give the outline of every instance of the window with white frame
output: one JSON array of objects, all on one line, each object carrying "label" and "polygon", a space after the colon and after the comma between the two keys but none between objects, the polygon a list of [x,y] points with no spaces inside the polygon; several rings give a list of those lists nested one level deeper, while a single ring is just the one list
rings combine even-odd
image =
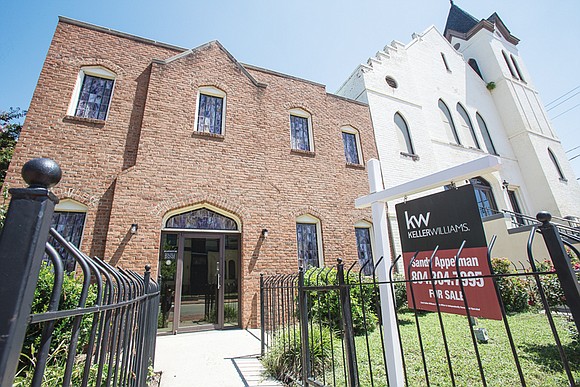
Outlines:
[{"label": "window with white frame", "polygon": [[359,165],[363,164],[361,158],[361,151],[360,138],[357,130],[349,126],[341,128],[344,148],[345,159],[348,164],[355,164]]},{"label": "window with white frame", "polygon": [[456,144],[460,145],[461,143],[453,120],[450,112],[446,104],[439,98],[438,104],[440,111],[442,120],[448,137],[450,141],[452,141]]},{"label": "window with white frame", "polygon": [[115,83],[116,74],[100,66],[81,67],[75,86],[67,114],[66,115],[99,120],[106,120],[108,113]]},{"label": "window with white frame", "polygon": [[560,166],[557,158],[553,151],[549,148],[548,149],[548,153],[551,160],[558,174],[560,180],[563,181],[567,181],[567,180]]},{"label": "window with white frame", "polygon": [[292,109],[290,112],[291,145],[291,148],[295,150],[307,151],[314,152],[311,119],[311,115],[302,109]]},{"label": "window with white frame", "polygon": [[[83,234],[86,217],[87,207],[71,199],[64,199],[58,203],[52,217],[51,228],[53,228],[68,241],[78,248],[80,248]],[[63,247],[50,236],[49,241],[58,251],[63,261],[65,269],[69,272],[74,271],[76,262],[73,256]]]},{"label": "window with white frame", "polygon": [[479,113],[476,113],[476,118],[479,127],[487,149],[490,154],[498,155],[490,135],[489,131],[485,122]]},{"label": "window with white frame", "polygon": [[400,147],[404,149],[404,152],[411,155],[415,155],[415,151],[413,145],[409,128],[405,120],[401,114],[397,112],[394,116],[394,121],[398,129],[397,134]]},{"label": "window with white frame", "polygon": [[467,112],[463,106],[459,103],[457,103],[456,107],[459,114],[461,118],[460,122],[463,129],[462,133],[463,133],[462,137],[466,143],[465,145],[479,149],[480,149],[479,141],[478,140],[473,126],[470,118]]},{"label": "window with white frame", "polygon": [[196,131],[202,133],[207,133],[219,135],[224,135],[225,127],[225,119],[226,93],[221,90],[214,87],[201,87],[199,90],[197,99],[196,124]]},{"label": "window with white frame", "polygon": [[298,266],[307,269],[311,267],[319,267],[323,266],[322,248],[321,231],[320,220],[306,213],[305,215],[299,216],[296,220],[297,250],[298,254]]},{"label": "window with white frame", "polygon": [[355,224],[355,233],[357,245],[358,258],[359,264],[362,269],[364,275],[372,275],[374,268],[372,246],[372,233],[371,224],[365,221],[360,221]]}]

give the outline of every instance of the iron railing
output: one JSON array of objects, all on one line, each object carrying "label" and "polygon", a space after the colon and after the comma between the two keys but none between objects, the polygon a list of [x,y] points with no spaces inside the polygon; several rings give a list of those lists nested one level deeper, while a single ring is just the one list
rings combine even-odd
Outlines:
[{"label": "iron railing", "polygon": [[[340,262],[331,268],[314,268],[300,273],[261,277],[261,327],[263,360],[267,369],[281,379],[305,386],[389,386],[389,374],[383,329],[381,306],[387,304],[379,301],[379,287],[387,285],[392,288],[393,301],[403,366],[404,380],[406,386],[441,385],[504,385],[508,384],[535,385],[580,385],[578,329],[580,324],[580,300],[579,269],[572,267],[564,245],[579,258],[579,253],[570,243],[561,241],[557,227],[550,223],[549,214],[540,213],[537,218],[543,223],[533,225],[528,243],[529,269],[513,267],[508,271],[494,272],[490,253],[496,238],[489,243],[488,259],[492,274],[466,277],[461,274],[448,280],[459,282],[465,317],[441,312],[437,295],[440,282],[432,277],[426,279],[433,289],[437,306],[435,313],[415,309],[413,290],[421,279],[409,280],[395,272],[400,256],[389,263],[387,281],[379,281],[376,274],[378,268],[386,263],[381,257],[370,276],[364,276],[364,269],[356,263],[346,267]],[[463,287],[464,281],[492,278],[502,322],[473,318],[470,314],[470,301]],[[535,302],[538,313],[519,314],[510,311],[514,306],[504,303],[516,286],[525,286],[526,302]],[[536,262],[532,254],[533,239],[538,233],[542,235],[552,259],[548,262]],[[549,367],[554,373],[549,376],[535,371],[538,367]],[[400,304],[406,300],[401,293],[410,294],[408,309]],[[564,295],[554,301],[554,285]],[[547,337],[541,345],[536,342],[535,335]],[[541,359],[531,366],[529,358],[539,355]],[[505,374],[489,367],[509,370]],[[572,332],[572,336],[562,328],[563,324]],[[528,319],[534,322],[521,327]],[[459,247],[456,258],[462,255]]]},{"label": "iron railing", "polygon": [[[24,165],[23,176],[30,188],[9,190],[12,196],[4,228],[0,235],[0,265],[4,268],[0,285],[0,385],[125,386],[145,386],[150,368],[154,360],[159,294],[158,286],[150,277],[150,266],[146,267],[143,276],[135,272],[113,267],[102,259],[89,257],[49,227],[57,199],[48,189],[60,179],[60,168],[50,159],[36,159]],[[77,268],[76,273],[66,273],[61,253],[74,258]],[[36,289],[40,272],[43,276],[39,285],[44,287]],[[36,312],[30,313],[34,301]]]}]

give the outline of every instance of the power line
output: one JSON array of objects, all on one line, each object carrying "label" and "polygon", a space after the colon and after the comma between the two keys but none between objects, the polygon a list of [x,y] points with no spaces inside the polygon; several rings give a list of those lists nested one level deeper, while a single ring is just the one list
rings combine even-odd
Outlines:
[{"label": "power line", "polygon": [[549,111],[559,106],[565,102],[569,100],[575,96],[579,94],[580,94],[580,91],[577,92],[571,96],[562,101],[555,105],[547,109],[547,111]]},{"label": "power line", "polygon": [[580,106],[580,103],[567,110],[563,112],[552,118],[552,120],[554,120],[559,117],[568,112]]},{"label": "power line", "polygon": [[570,152],[576,149],[580,148],[580,144],[579,146],[577,146],[573,148],[566,151],[564,152],[566,153]]},{"label": "power line", "polygon": [[580,88],[580,85],[576,87],[562,95],[549,103],[545,105],[547,107],[557,101],[571,93],[577,89]]},{"label": "power line", "polygon": [[573,157],[568,160],[571,161],[579,157],[580,157],[580,154],[579,154],[575,156],[573,156]]}]

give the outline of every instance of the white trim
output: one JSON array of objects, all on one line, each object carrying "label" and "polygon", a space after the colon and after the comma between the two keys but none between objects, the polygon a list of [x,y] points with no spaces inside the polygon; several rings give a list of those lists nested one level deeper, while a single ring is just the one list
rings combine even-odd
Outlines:
[{"label": "white trim", "polygon": [[[318,257],[318,261],[319,267],[324,267],[324,258],[323,249],[322,236],[321,221],[317,218],[312,215],[308,214],[304,214],[297,217],[295,223],[312,224],[316,224],[317,241]],[[297,234],[295,230],[296,236],[296,243],[298,243],[297,238]]]},{"label": "white trim", "polygon": [[306,118],[308,123],[309,148],[307,151],[314,152],[314,146],[313,131],[311,114],[305,110],[300,108],[294,108],[289,110],[288,120],[289,118],[290,139],[291,149],[296,149],[292,147],[292,130],[290,116],[295,116],[299,117]]},{"label": "white trim", "polygon": [[355,139],[357,151],[358,161],[358,165],[364,165],[364,160],[362,152],[362,149],[360,141],[360,135],[357,129],[349,125],[346,125],[341,127],[341,139],[343,142],[343,151],[344,149],[344,140],[342,137],[342,132],[352,134],[355,136]]},{"label": "white trim", "polygon": [[[501,165],[501,161],[498,156],[488,155],[483,157],[461,164],[446,169],[408,182],[360,197],[355,200],[355,208],[366,208],[377,202],[385,203],[391,200],[426,191],[430,189],[439,188],[453,181],[467,180],[474,177],[483,175],[500,169]],[[374,160],[378,163],[377,159],[370,159],[369,166]]]},{"label": "white trim", "polygon": [[[194,131],[199,132],[198,127],[199,114],[200,104],[200,98],[202,94],[204,95],[222,98],[223,102],[222,103],[221,132],[219,135],[225,136],[226,107],[227,103],[226,98],[226,93],[222,90],[212,86],[203,86],[199,87],[196,100],[195,113],[194,127]],[[205,131],[200,133],[206,133]]]},{"label": "white trim", "polygon": [[[375,244],[374,229],[372,223],[365,220],[358,220],[354,225],[354,229],[360,228],[364,228],[369,229],[370,240],[371,246],[371,250],[373,261],[373,266],[376,260],[375,257]],[[357,243],[357,255],[358,253],[358,241]],[[356,233],[355,235],[355,242],[356,240]]]},{"label": "white trim", "polygon": [[60,200],[58,204],[56,204],[54,211],[63,212],[85,212],[85,214],[88,210],[88,207],[79,202],[72,199],[62,199],[64,200]]},{"label": "white trim", "polygon": [[[242,224],[241,219],[237,216],[227,211],[204,202],[196,204],[186,207],[176,209],[169,211],[162,217],[162,221],[161,226],[162,231],[177,231],[200,232],[215,232],[224,233],[228,232],[237,233],[242,233]],[[218,230],[196,229],[186,229],[166,228],[165,225],[168,219],[176,215],[192,211],[200,208],[205,208],[214,212],[232,219],[236,224],[239,230]]]},{"label": "white trim", "polygon": [[105,118],[108,118],[109,112],[111,106],[116,84],[116,74],[109,70],[101,66],[86,66],[80,68],[67,111],[67,115],[71,116],[75,116],[76,111],[81,90],[84,81],[85,75],[95,76],[96,77],[113,80],[113,84]]}]

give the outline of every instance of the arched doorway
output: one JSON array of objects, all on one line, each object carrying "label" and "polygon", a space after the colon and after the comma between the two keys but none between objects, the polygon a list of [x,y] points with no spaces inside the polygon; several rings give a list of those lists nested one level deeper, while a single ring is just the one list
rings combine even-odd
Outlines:
[{"label": "arched doorway", "polygon": [[241,223],[238,218],[210,205],[204,205],[171,212],[164,217],[161,239],[159,266],[159,278],[161,290],[159,332],[173,333],[209,329],[221,329],[239,326],[240,310],[240,239]]}]

